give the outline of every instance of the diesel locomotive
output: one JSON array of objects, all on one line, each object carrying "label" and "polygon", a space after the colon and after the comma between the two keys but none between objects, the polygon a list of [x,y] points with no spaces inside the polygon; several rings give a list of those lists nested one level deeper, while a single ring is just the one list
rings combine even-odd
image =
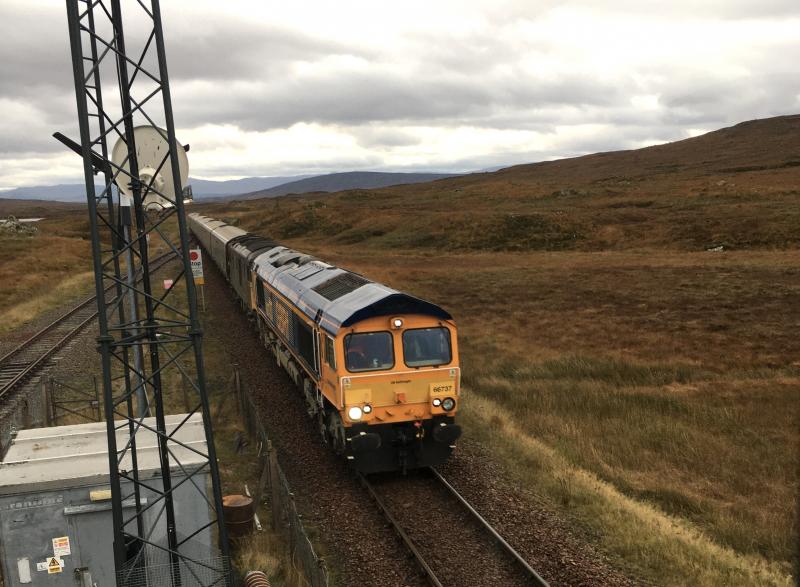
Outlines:
[{"label": "diesel locomotive", "polygon": [[440,464],[448,458],[462,429],[454,422],[460,399],[460,375],[456,327],[451,315],[439,306],[372,281],[359,275],[226,223],[194,213],[188,216],[190,229],[225,276],[245,310],[255,319],[261,339],[300,390],[325,442],[363,473],[402,470]]}]

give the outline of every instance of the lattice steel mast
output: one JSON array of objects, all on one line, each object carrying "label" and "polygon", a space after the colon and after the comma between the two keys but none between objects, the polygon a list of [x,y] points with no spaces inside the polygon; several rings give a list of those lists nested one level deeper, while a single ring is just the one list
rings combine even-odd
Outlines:
[{"label": "lattice steel mast", "polygon": [[[58,137],[82,155],[89,210],[95,284],[98,302],[99,348],[102,362],[104,406],[107,424],[114,535],[114,559],[120,586],[151,583],[157,562],[167,566],[166,582],[162,576],[157,584],[188,585],[230,584],[228,541],[222,517],[220,484],[206,389],[194,284],[191,275],[182,189],[160,11],[159,0],[129,2],[137,17],[137,31],[144,29],[141,46],[134,50],[126,49],[120,0],[66,0],[81,144]],[[157,128],[166,146],[156,173],[169,168],[166,187],[155,187],[156,174],[141,182],[134,129],[137,121]],[[187,417],[167,430],[165,396],[178,377],[185,379],[194,397]],[[151,235],[166,244],[167,270],[174,274],[173,284],[162,296],[153,292],[153,260],[149,257],[148,240]],[[137,457],[137,436],[157,439],[159,482],[141,479]],[[208,506],[209,516],[176,515],[177,492],[183,500],[187,491],[199,491]],[[188,428],[193,415],[201,414],[207,449],[203,451],[181,438],[181,428]],[[114,162],[109,156],[108,137],[123,140],[127,153],[126,162]],[[156,194],[170,203],[158,216],[146,210],[144,199]],[[95,195],[94,174],[101,171],[106,182],[100,195]],[[218,551],[202,557],[207,542],[218,539]],[[131,186],[132,202],[128,202],[114,186]],[[100,86],[119,90],[118,101],[103,95]],[[155,418],[145,420],[147,406],[154,408]],[[207,475],[211,480],[210,493],[205,486]],[[110,285],[113,298],[104,293]]]}]

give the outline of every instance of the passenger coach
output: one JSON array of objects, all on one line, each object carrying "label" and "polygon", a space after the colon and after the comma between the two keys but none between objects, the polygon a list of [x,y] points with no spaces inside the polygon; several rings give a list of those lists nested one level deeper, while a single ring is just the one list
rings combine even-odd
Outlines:
[{"label": "passenger coach", "polygon": [[271,240],[195,213],[189,215],[189,227],[231,284],[246,310],[256,317],[262,342],[270,349],[304,395],[310,415],[316,419],[324,440],[363,473],[437,465],[447,459],[461,430],[453,420],[459,406],[460,380],[456,326],[451,316],[439,306],[398,291],[279,244]]}]

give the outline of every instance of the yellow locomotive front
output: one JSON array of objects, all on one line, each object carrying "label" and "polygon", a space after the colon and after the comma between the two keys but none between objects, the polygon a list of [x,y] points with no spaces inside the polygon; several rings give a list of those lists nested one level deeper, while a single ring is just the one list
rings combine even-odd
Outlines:
[{"label": "yellow locomotive front", "polygon": [[325,367],[321,380],[323,392],[338,409],[326,411],[324,424],[328,438],[338,452],[344,453],[358,470],[366,473],[438,465],[448,458],[461,429],[453,420],[459,406],[460,378],[455,322],[419,314],[372,317],[341,329],[334,338],[328,338],[325,347]]}]

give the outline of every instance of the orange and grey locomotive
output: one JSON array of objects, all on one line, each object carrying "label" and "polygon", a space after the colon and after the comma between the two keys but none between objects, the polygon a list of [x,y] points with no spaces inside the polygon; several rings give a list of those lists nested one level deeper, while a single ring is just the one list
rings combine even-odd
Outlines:
[{"label": "orange and grey locomotive", "polygon": [[460,384],[456,326],[450,314],[436,305],[369,280],[364,277],[217,220],[190,213],[189,227],[226,277],[245,308],[256,317],[262,341],[304,394],[310,415],[316,419],[323,437],[337,453],[344,455],[358,471],[367,473],[438,465],[448,458],[461,431],[454,418],[459,406]]}]

